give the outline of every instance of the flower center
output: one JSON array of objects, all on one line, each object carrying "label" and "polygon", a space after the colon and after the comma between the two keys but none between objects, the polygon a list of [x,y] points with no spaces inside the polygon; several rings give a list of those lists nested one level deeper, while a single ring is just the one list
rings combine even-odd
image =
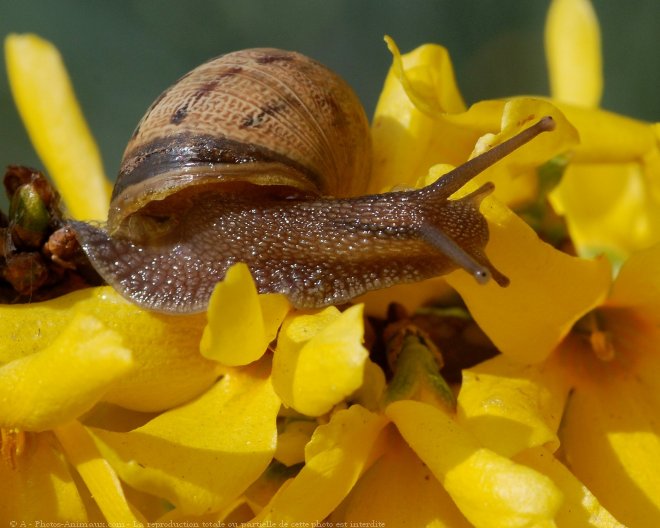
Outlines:
[{"label": "flower center", "polygon": [[607,330],[606,324],[604,320],[597,310],[593,310],[587,314],[575,324],[573,331],[587,341],[594,355],[600,360],[605,362],[609,362],[615,359],[616,351],[614,346],[611,332]]},{"label": "flower center", "polygon": [[0,455],[4,463],[13,470],[15,470],[17,466],[17,459],[25,452],[26,440],[26,432],[13,428],[0,428]]}]

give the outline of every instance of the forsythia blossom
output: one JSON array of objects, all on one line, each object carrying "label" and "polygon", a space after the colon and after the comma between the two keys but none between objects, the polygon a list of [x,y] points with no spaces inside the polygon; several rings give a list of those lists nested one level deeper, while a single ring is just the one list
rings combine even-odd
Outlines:
[{"label": "forsythia blossom", "polygon": [[[478,285],[461,269],[442,278],[368,294],[350,307],[298,311],[280,294],[259,295],[246,265],[235,264],[215,289],[205,314],[174,316],[152,313],[130,304],[107,286],[81,289],[44,302],[0,307],[0,521],[64,521],[126,523],[223,521],[250,526],[289,526],[295,522],[383,522],[382,526],[457,527],[648,526],[660,522],[659,432],[660,373],[660,208],[658,204],[660,127],[598,109],[602,87],[598,23],[588,0],[552,0],[545,35],[553,95],[481,101],[467,107],[458,89],[448,52],[439,45],[424,45],[403,56],[388,37],[393,59],[373,120],[374,165],[371,192],[424,186],[460,164],[511,137],[534,120],[551,114],[558,127],[503,159],[456,193],[458,197],[491,180],[497,190],[480,205],[491,231],[487,252],[495,267],[506,271],[510,286]],[[7,65],[14,98],[35,147],[73,217],[102,220],[107,208],[109,185],[57,50],[35,35],[11,35],[6,40]],[[441,345],[405,317],[383,317],[383,306],[396,302],[414,310],[436,297],[462,326],[443,331],[456,345]],[[492,358],[464,364],[460,384],[444,377],[447,359],[477,342],[493,348]],[[550,217],[559,236],[546,238]]]}]

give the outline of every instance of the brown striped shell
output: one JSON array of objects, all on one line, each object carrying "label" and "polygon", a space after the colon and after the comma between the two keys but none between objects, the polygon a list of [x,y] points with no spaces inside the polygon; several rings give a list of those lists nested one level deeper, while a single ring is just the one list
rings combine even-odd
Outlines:
[{"label": "brown striped shell", "polygon": [[298,53],[266,48],[237,51],[221,56],[197,67],[164,92],[150,107],[138,125],[125,151],[112,199],[107,228],[111,234],[137,239],[153,238],[168,230],[176,210],[185,208],[194,194],[202,192],[242,189],[286,196],[297,195],[326,195],[345,197],[365,193],[370,167],[371,148],[368,121],[357,97],[345,81],[321,64]]}]

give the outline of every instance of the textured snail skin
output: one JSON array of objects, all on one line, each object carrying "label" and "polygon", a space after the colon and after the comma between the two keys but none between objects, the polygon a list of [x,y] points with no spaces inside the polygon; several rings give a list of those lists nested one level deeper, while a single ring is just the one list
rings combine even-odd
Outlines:
[{"label": "textured snail skin", "polygon": [[491,277],[503,287],[509,281],[489,261],[484,251],[489,236],[487,222],[479,211],[480,200],[494,188],[490,183],[456,201],[449,198],[471,178],[539,133],[553,128],[552,118],[544,118],[515,137],[474,158],[424,189],[375,195],[351,196],[367,186],[370,145],[368,124],[353,92],[341,79],[321,65],[301,55],[280,50],[256,49],[229,54],[199,67],[170,88],[148,109],[127,147],[113,197],[107,227],[77,222],[70,223],[85,253],[104,280],[132,302],[152,310],[171,313],[190,313],[205,310],[213,288],[234,262],[247,263],[260,292],[283,292],[296,307],[310,308],[344,303],[367,291],[442,275],[462,266],[481,283]]},{"label": "textured snail skin", "polygon": [[427,243],[420,235],[420,224],[431,217],[455,242],[463,247],[501,283],[506,281],[490,264],[483,252],[488,236],[487,224],[478,211],[480,198],[485,193],[477,193],[459,200],[433,199],[420,200],[420,193],[391,193],[350,199],[300,200],[250,200],[241,195],[212,195],[196,199],[175,228],[155,244],[138,245],[128,240],[112,238],[104,230],[80,223],[74,224],[84,249],[99,272],[109,283],[136,303],[158,311],[187,312],[204,310],[215,283],[222,279],[228,267],[235,262],[247,262],[260,292],[283,292],[296,307],[316,307],[345,302],[367,291],[444,274],[458,267],[453,260]]}]

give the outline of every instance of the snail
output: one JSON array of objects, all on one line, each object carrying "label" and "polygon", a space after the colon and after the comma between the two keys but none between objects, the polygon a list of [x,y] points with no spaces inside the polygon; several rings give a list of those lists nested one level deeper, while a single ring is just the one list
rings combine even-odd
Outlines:
[{"label": "snail", "polygon": [[478,210],[481,199],[493,190],[492,182],[459,199],[448,199],[471,178],[541,132],[554,128],[549,116],[514,137],[457,168],[424,189],[364,195],[370,170],[370,134],[368,121],[358,99],[346,82],[321,64],[298,53],[272,49],[250,49],[226,54],[195,68],[157,98],[140,121],[125,150],[105,227],[72,220],[70,225],[84,252],[103,279],[128,299],[151,310],[174,313],[190,313],[204,310],[214,287],[233,263],[246,262],[260,291],[285,293],[294,306],[305,308],[344,303],[367,291],[442,275],[461,267],[482,283],[491,278],[504,287],[509,280],[492,265],[483,251],[489,237],[487,222]]}]

